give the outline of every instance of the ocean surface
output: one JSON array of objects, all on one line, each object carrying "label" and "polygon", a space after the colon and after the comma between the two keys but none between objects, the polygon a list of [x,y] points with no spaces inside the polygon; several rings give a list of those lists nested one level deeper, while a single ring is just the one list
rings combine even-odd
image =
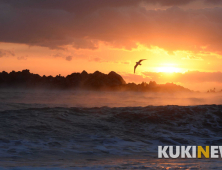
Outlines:
[{"label": "ocean surface", "polygon": [[108,92],[74,91],[38,90],[0,89],[0,170],[13,169],[34,169],[38,170],[47,169],[137,169],[221,169],[222,163],[221,158],[217,159],[157,159],[158,154],[157,149],[158,145],[177,145],[181,146],[194,145],[222,145],[222,93],[210,94],[192,93],[186,94],[125,92]]}]

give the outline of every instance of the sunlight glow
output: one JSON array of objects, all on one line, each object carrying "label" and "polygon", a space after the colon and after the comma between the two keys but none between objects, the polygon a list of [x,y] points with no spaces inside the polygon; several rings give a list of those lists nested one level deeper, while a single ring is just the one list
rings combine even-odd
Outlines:
[{"label": "sunlight glow", "polygon": [[181,72],[181,69],[176,67],[157,67],[156,70],[158,72],[170,73],[177,72]]}]

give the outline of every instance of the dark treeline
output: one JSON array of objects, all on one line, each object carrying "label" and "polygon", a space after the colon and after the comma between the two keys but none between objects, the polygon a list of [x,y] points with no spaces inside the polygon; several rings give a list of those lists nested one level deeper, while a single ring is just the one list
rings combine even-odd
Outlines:
[{"label": "dark treeline", "polygon": [[112,71],[108,74],[100,73],[102,72],[97,71],[89,75],[85,70],[81,73],[73,73],[65,77],[58,75],[56,77],[50,76],[41,76],[37,74],[30,73],[30,71],[26,69],[26,70],[16,72],[14,71],[8,73],[4,71],[0,73],[0,87],[5,88],[5,87],[10,88],[36,88],[59,89],[75,89],[98,90],[115,90],[138,91],[167,92],[174,92],[178,91],[191,92],[190,90],[181,86],[171,83],[162,84],[158,84],[154,81],[150,81],[149,83],[144,82],[140,84],[130,83],[126,84],[123,78],[118,74]]}]

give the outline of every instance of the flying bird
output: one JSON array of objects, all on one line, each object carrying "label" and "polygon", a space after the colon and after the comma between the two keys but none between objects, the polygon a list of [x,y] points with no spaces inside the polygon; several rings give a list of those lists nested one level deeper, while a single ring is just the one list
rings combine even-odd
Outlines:
[{"label": "flying bird", "polygon": [[146,59],[143,59],[139,60],[137,63],[136,61],[136,65],[134,67],[134,73],[135,75],[135,71],[138,65],[141,65],[141,63],[143,60],[147,60]]}]

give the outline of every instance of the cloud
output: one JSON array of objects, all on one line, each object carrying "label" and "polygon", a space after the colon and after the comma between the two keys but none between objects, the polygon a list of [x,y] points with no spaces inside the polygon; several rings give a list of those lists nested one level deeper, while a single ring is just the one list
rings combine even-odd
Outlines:
[{"label": "cloud", "polygon": [[139,83],[145,82],[149,83],[150,81],[154,81],[158,83],[159,84],[172,83],[181,85],[192,90],[204,91],[205,92],[210,89],[216,87],[217,91],[221,89],[222,85],[222,72],[207,72],[191,71],[187,71],[189,72],[181,73],[165,73],[147,72],[143,72],[142,75],[131,74],[125,73],[120,73],[120,74],[124,79],[127,83],[129,83],[133,82],[138,84]]},{"label": "cloud", "polygon": [[96,57],[89,60],[91,61],[98,62],[102,62],[102,59],[98,57]]},{"label": "cloud", "polygon": [[15,53],[14,52],[10,50],[6,50],[0,49],[0,58],[3,57],[15,56]]},{"label": "cloud", "polygon": [[91,57],[87,60],[90,62],[94,62],[103,63],[113,63],[109,61],[107,60],[103,60],[102,58],[98,57],[93,57],[95,58]]},{"label": "cloud", "polygon": [[205,0],[206,3],[213,4],[222,4],[222,0]]},{"label": "cloud", "polygon": [[52,56],[56,58],[63,58],[68,61],[71,61],[73,58],[74,57],[69,55],[68,57],[66,54],[59,53],[54,54]]},{"label": "cloud", "polygon": [[171,6],[184,5],[188,4],[197,0],[147,0],[149,1],[145,1],[145,3],[160,4],[158,5],[165,6]]},{"label": "cloud", "polygon": [[222,72],[207,72],[191,71],[187,71],[189,72],[181,73],[171,73],[172,76],[167,76],[170,74],[168,73],[163,73],[149,72],[145,72],[142,74],[146,77],[148,77],[153,80],[159,82],[157,81],[168,82],[172,82],[189,83],[200,83],[213,82],[222,83]]},{"label": "cloud", "polygon": [[132,74],[124,73],[119,73],[124,79],[127,83],[129,83],[133,82],[139,84],[143,82],[145,82],[149,83],[150,81],[154,81],[158,84],[172,83],[177,84],[190,89],[192,90],[206,92],[210,89],[216,88],[216,92],[221,91],[222,83],[222,72],[208,72],[188,71],[190,72],[182,73],[170,73],[172,74],[166,73],[146,72],[145,72],[141,75]]},{"label": "cloud", "polygon": [[204,60],[200,57],[194,56],[189,56],[189,55],[186,57],[181,58],[184,60]]},{"label": "cloud", "polygon": [[130,64],[132,62],[128,61],[124,61],[126,62],[121,62],[121,64]]},{"label": "cloud", "polygon": [[125,74],[127,73],[123,74],[125,73],[120,73],[120,74],[127,83],[132,83],[132,82],[136,83],[140,83],[145,82],[154,81],[148,76],[139,75],[133,74],[127,74],[129,73]]},{"label": "cloud", "polygon": [[21,56],[16,58],[19,60],[27,60],[27,57],[29,56]]},{"label": "cloud", "polygon": [[[127,82],[133,82],[140,83],[144,81],[144,82],[155,81],[158,83],[165,83],[167,82],[172,83],[170,82],[179,83],[177,82],[184,83],[207,83],[211,82],[216,83],[222,83],[222,72],[207,72],[191,71],[187,71],[189,72],[181,73],[174,73],[148,72],[143,72],[142,75],[130,74],[123,73],[121,74],[126,81]],[[169,75],[170,73],[170,77]]]},{"label": "cloud", "polygon": [[[6,3],[15,8],[30,9],[28,8],[39,9],[48,9],[55,10],[59,9],[70,12],[75,12],[75,13],[84,15],[84,12],[90,13],[99,9],[104,8],[110,8],[127,7],[138,6],[142,3],[149,4],[158,4],[162,6],[166,6],[185,5],[198,0],[145,0],[105,0],[107,1],[101,0],[80,0],[82,1],[76,0],[47,0],[43,1],[35,0],[19,0],[19,2],[16,0],[1,0],[2,3]],[[216,0],[209,0],[211,1],[206,0],[207,2],[214,1]]]},{"label": "cloud", "polygon": [[79,39],[74,39],[76,40],[73,40],[72,46],[76,49],[88,49],[93,50],[98,49],[98,41],[96,40]]},{"label": "cloud", "polygon": [[99,57],[91,57],[87,60],[90,62],[106,63],[110,63],[121,64],[129,64],[132,62],[128,61],[113,61],[105,60]]},{"label": "cloud", "polygon": [[[62,49],[66,45],[70,45],[77,49],[87,49],[94,50],[98,48],[100,42],[119,48],[131,49],[137,47],[138,43],[142,44],[148,47],[153,46],[157,46],[168,51],[187,50],[195,52],[206,51],[211,51],[222,55],[221,42],[222,44],[222,8],[189,9],[185,10],[176,6],[181,6],[193,3],[199,0],[104,0],[55,0],[47,0],[43,1],[35,0],[0,0],[0,22],[2,26],[0,28],[0,42],[20,43],[32,46],[41,46],[53,49],[58,48]],[[148,10],[141,4],[156,4],[160,6],[167,6],[167,10]],[[217,4],[221,2],[215,0],[211,1],[205,0],[204,3],[210,3]],[[207,47],[203,51],[203,46]]]},{"label": "cloud", "polygon": [[71,61],[72,60],[72,56],[67,56],[66,59],[67,61]]},{"label": "cloud", "polygon": [[56,53],[56,54],[51,55],[56,58],[62,57],[64,56],[60,53]]}]

